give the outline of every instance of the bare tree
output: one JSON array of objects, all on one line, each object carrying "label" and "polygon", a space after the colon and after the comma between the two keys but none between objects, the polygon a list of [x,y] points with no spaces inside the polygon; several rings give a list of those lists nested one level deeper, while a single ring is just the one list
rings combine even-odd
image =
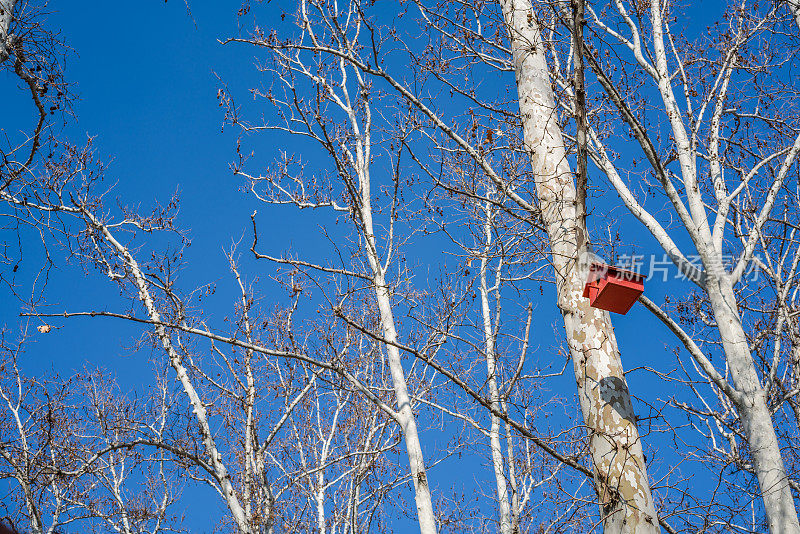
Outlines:
[{"label": "bare tree", "polygon": [[[390,266],[398,261],[400,213],[414,221],[399,195],[401,180],[399,157],[410,150],[405,140],[420,125],[419,113],[437,130],[450,137],[489,177],[501,198],[509,197],[533,214],[539,213],[494,172],[491,161],[458,135],[405,86],[351,53],[360,47],[360,33],[376,35],[355,1],[340,12],[338,6],[301,4],[298,18],[303,37],[298,42],[278,43],[263,35],[243,40],[272,50],[277,79],[286,85],[285,99],[270,92],[265,96],[284,111],[285,124],[274,128],[311,137],[327,152],[335,166],[340,189],[332,193],[332,184],[304,180],[289,173],[293,161],[287,158],[276,174],[265,177],[247,175],[239,165],[236,171],[253,181],[252,190],[269,204],[291,203],[301,208],[326,209],[349,216],[359,246],[351,250],[353,265],[329,266],[283,257],[273,257],[254,251],[258,257],[299,269],[337,275],[347,281],[347,290],[331,295],[329,309],[340,323],[379,343],[389,368],[397,409],[392,409],[376,387],[338,363],[344,353],[325,361],[309,355],[306,346],[290,343],[290,350],[270,349],[256,340],[249,314],[248,294],[234,265],[234,274],[243,292],[237,334],[222,336],[186,315],[190,304],[173,289],[175,269],[181,258],[170,253],[143,265],[122,236],[174,231],[173,215],[168,208],[143,217],[126,211],[118,221],[103,211],[95,176],[85,177],[83,169],[92,165],[90,153],[70,148],[59,165],[44,166],[42,176],[30,172],[0,193],[14,214],[69,244],[72,256],[96,267],[142,305],[144,315],[80,312],[76,315],[109,315],[152,325],[153,341],[162,348],[189,401],[199,429],[200,450],[172,451],[202,469],[202,479],[217,490],[231,513],[231,520],[241,532],[270,531],[272,523],[259,519],[274,517],[272,485],[260,478],[263,451],[251,444],[261,422],[254,417],[256,375],[250,367],[254,354],[308,363],[335,373],[402,427],[422,532],[436,531],[432,500],[413,409],[416,400],[430,393],[425,374],[436,372],[444,375],[493,415],[495,453],[498,445],[500,420],[553,458],[585,475],[591,472],[572,457],[562,454],[523,423],[512,419],[498,392],[488,400],[458,377],[457,371],[439,365],[432,359],[451,334],[451,326],[458,311],[454,295],[445,294],[443,300],[427,307],[436,312],[420,332],[414,347],[401,343],[396,326],[396,299],[416,300],[415,292],[406,290],[402,267],[395,283],[386,281]],[[376,227],[371,186],[372,150],[371,78],[384,79],[406,104],[413,106],[403,125],[382,143],[389,144],[398,166],[387,192],[385,233],[381,236]],[[245,351],[244,367],[237,358],[213,347],[234,387],[227,387],[201,366],[185,335],[203,337]],[[244,406],[242,453],[229,442],[232,429],[220,436],[216,433],[207,407],[222,401]],[[373,311],[379,319],[379,332],[344,312],[344,305],[366,288],[374,293]],[[411,394],[402,364],[401,349],[420,363],[412,379],[421,392]],[[297,80],[308,82],[317,100],[306,100],[297,90]],[[345,117],[341,124],[330,120],[326,108],[331,101]],[[250,125],[240,120],[231,106],[232,119],[249,131],[274,127]],[[306,389],[298,386],[287,398],[303,399]],[[511,528],[510,508],[515,498],[513,494],[504,526]],[[279,417],[275,427],[278,432],[287,419]],[[293,399],[286,407],[289,416],[296,405]],[[221,412],[224,427],[231,412]],[[513,451],[505,460],[514,463]],[[601,491],[601,500],[612,498]],[[256,494],[261,505],[252,504]],[[491,349],[488,364],[491,377]]]},{"label": "bare tree", "polygon": [[609,314],[590,306],[582,296],[585,279],[579,260],[589,252],[589,239],[572,173],[569,168],[562,134],[553,115],[557,112],[542,38],[530,4],[517,0],[502,4],[511,39],[526,149],[530,152],[541,213],[549,234],[558,291],[558,303],[563,315],[573,361],[581,406],[592,444],[593,464],[607,532],[656,532],[660,530],[633,408]]},{"label": "bare tree", "polygon": [[[272,63],[263,69],[272,75],[275,85],[261,96],[276,107],[277,122],[254,123],[243,117],[228,91],[221,92],[230,120],[248,133],[263,131],[284,132],[309,138],[320,145],[333,164],[333,177],[323,179],[306,177],[303,162],[287,154],[267,175],[252,175],[245,170],[246,157],[242,157],[234,170],[251,182],[250,188],[259,199],[271,204],[290,204],[302,209],[350,213],[348,219],[355,228],[360,249],[348,250],[344,257],[362,258],[370,268],[368,272],[355,271],[348,265],[326,265],[286,256],[278,257],[256,251],[257,257],[298,268],[348,278],[347,291],[326,297],[336,314],[356,328],[367,330],[340,312],[340,306],[354,295],[366,280],[374,286],[383,331],[380,340],[385,344],[401,414],[405,399],[399,347],[418,356],[442,345],[451,334],[456,304],[462,298],[450,288],[441,295],[445,301],[430,306],[439,309],[442,325],[430,319],[414,318],[425,327],[428,348],[411,351],[400,343],[396,331],[392,301],[407,291],[401,282],[388,286],[384,277],[392,261],[403,254],[400,230],[408,217],[415,217],[411,207],[401,207],[405,189],[400,184],[414,179],[402,176],[400,160],[405,152],[418,162],[409,144],[418,121],[417,114],[421,108],[439,123],[439,129],[448,129],[421,101],[385,72],[370,66],[381,55],[377,32],[357,1],[341,6],[333,3],[313,4],[301,2],[295,19],[301,33],[286,39],[256,29],[251,36],[231,39],[227,41],[257,45],[269,51]],[[377,234],[373,220],[370,174],[373,167],[371,149],[379,144],[374,139],[373,108],[380,103],[384,109],[398,98],[377,89],[372,78],[385,79],[404,102],[417,109],[410,114],[397,117],[394,128],[378,138],[383,146],[390,145],[392,180],[383,191],[389,202],[382,208],[387,234]],[[415,429],[401,421],[411,461],[411,471],[415,485],[421,531],[435,529],[426,477],[413,466],[421,454]],[[493,433],[494,461],[498,463],[500,418],[508,416],[500,401],[498,390],[493,399],[483,401],[494,412]],[[511,528],[511,503],[501,522],[505,531]],[[363,34],[372,42],[372,50],[361,56]],[[501,506],[506,493],[502,491],[505,469],[496,480],[501,486]],[[487,353],[491,369],[493,357],[491,348]],[[417,301],[419,297],[414,295],[402,298]],[[488,166],[488,160],[480,157],[480,164]],[[423,360],[433,366],[429,354]],[[406,276],[402,266],[399,277]]]},{"label": "bare tree", "polygon": [[126,402],[113,381],[100,384],[99,374],[62,379],[57,376],[32,378],[25,376],[19,368],[26,351],[24,342],[12,344],[3,338],[1,366],[4,380],[0,386],[3,439],[0,443],[1,476],[9,481],[8,493],[4,497],[4,509],[18,528],[35,534],[60,532],[71,525],[79,525],[86,530],[97,529],[99,519],[109,529],[127,534],[156,534],[181,531],[171,510],[181,486],[173,477],[173,458],[161,447],[169,414],[169,400],[162,387],[162,396],[154,395],[155,403],[147,408]]},{"label": "bare tree", "polygon": [[[392,377],[396,400],[398,422],[403,430],[415,495],[420,531],[425,534],[436,533],[434,513],[421,443],[398,344],[399,340],[387,274],[397,248],[393,240],[398,199],[395,195],[390,209],[387,234],[381,236],[376,228],[371,175],[373,118],[370,100],[370,85],[360,70],[335,54],[326,54],[322,60],[314,57],[313,51],[329,44],[342,56],[355,48],[363,23],[356,3],[349,3],[341,8],[336,4],[312,4],[302,1],[299,5],[299,24],[304,32],[303,40],[286,46],[269,46],[274,51],[275,71],[283,85],[278,94],[268,96],[286,120],[285,126],[263,126],[304,135],[319,143],[331,158],[342,184],[343,205],[323,191],[321,200],[308,195],[319,194],[309,186],[307,192],[303,177],[294,178],[298,189],[289,189],[272,179],[275,188],[267,192],[267,202],[273,198],[280,203],[291,203],[303,208],[323,208],[350,212],[369,271],[364,273],[352,273],[354,277],[371,283],[379,313],[386,358]],[[316,104],[321,107],[323,102],[330,102],[343,117],[343,124],[332,122],[325,111],[299,96],[301,82],[309,83],[311,93],[317,95]],[[266,180],[247,175],[254,184]],[[249,41],[269,45],[268,41],[258,38]],[[335,307],[342,306],[338,298]],[[330,270],[320,266],[319,271]]]},{"label": "bare tree", "polygon": [[[480,301],[480,324],[482,328],[483,356],[486,362],[488,397],[495,411],[508,413],[508,403],[538,395],[535,390],[520,387],[520,383],[527,385],[542,381],[550,375],[539,372],[533,375],[523,374],[529,347],[532,311],[529,303],[523,332],[513,337],[518,343],[518,361],[503,361],[503,353],[516,356],[509,348],[501,346],[501,320],[508,312],[503,309],[508,302],[503,298],[504,287],[519,287],[520,283],[535,276],[538,270],[530,262],[541,258],[524,253],[530,237],[526,222],[511,220],[505,225],[499,222],[505,212],[485,200],[479,211],[478,228],[483,234],[476,250],[469,250],[470,262],[474,259],[478,269],[476,279]],[[556,463],[539,478],[541,466],[530,460],[530,442],[523,442],[526,454],[517,450],[517,437],[508,424],[495,414],[490,414],[491,425],[485,432],[488,438],[497,491],[499,533],[508,534],[527,531],[526,519],[536,515],[534,511],[528,511],[536,489],[559,477],[564,464]],[[581,507],[576,500],[566,499],[571,503],[557,513],[543,531],[549,531],[564,522],[577,529],[583,514],[575,512]],[[565,366],[554,374],[562,374],[569,362],[565,361]],[[567,516],[572,516],[571,521],[563,521]],[[491,190],[485,194],[491,199]]]},{"label": "bare tree", "polygon": [[74,482],[60,477],[56,468],[73,468],[74,457],[71,453],[70,437],[75,431],[76,417],[68,402],[69,384],[52,383],[55,387],[48,388],[24,376],[19,370],[18,359],[23,344],[10,345],[4,338],[2,365],[3,382],[0,391],[2,406],[3,439],[0,443],[0,455],[3,461],[2,477],[10,482],[7,502],[17,504],[10,511],[15,525],[37,534],[54,532],[61,526],[73,520],[73,509],[67,496],[74,488]]},{"label": "bare tree", "polygon": [[[157,374],[146,408],[96,377],[80,379],[81,396],[54,404],[77,415],[61,417],[57,439],[47,438],[46,397],[59,383],[26,382],[37,426],[19,432],[21,398],[6,392],[8,429],[37,438],[5,459],[16,485],[16,511],[39,533],[79,519],[97,530],[154,533],[181,528],[171,506],[181,498],[178,478],[211,487],[227,510],[221,528],[251,534],[303,529],[328,534],[392,529],[386,510],[402,515],[409,495],[420,531],[557,532],[601,528],[607,532],[672,532],[670,514],[688,531],[763,531],[754,495],[761,495],[770,532],[797,532],[795,506],[800,370],[796,161],[800,146],[795,81],[784,74],[795,54],[796,29],[788,6],[733,5],[709,42],[696,44],[664,3],[584,5],[589,23],[583,36],[582,3],[415,3],[383,11],[367,3],[300,0],[286,16],[225,41],[229,49],[245,44],[258,55],[265,85],[251,90],[255,104],[239,104],[236,91],[223,86],[218,93],[228,123],[241,131],[234,168],[259,210],[287,206],[315,217],[328,250],[265,251],[263,220],[255,213],[241,222],[253,238],[249,256],[260,268],[253,277],[234,246],[227,253],[231,307],[222,323],[200,301],[216,284],[188,283],[181,272],[186,236],[177,223],[177,197],[148,213],[110,205],[101,179],[105,172],[88,147],[61,143],[42,154],[50,132],[46,103],[56,112],[68,105],[57,50],[25,1],[0,10],[0,61],[34,101],[34,125],[4,146],[0,200],[8,231],[33,231],[44,245],[45,266],[66,259],[102,276],[120,288],[121,301],[58,314],[42,306],[44,291],[25,299],[25,315],[55,322],[80,317],[139,324],[146,333],[136,348],[150,349],[168,372]],[[609,316],[582,297],[585,278],[581,263],[601,239],[599,211],[620,201],[588,194],[601,189],[586,168],[586,156],[699,293],[658,305],[641,299],[683,344],[692,358],[681,379],[665,375],[676,391],[656,416],[677,444],[692,427],[708,450],[678,450],[718,476],[724,497],[697,495],[689,482],[672,484],[676,465],[649,479],[643,437]],[[572,359],[581,423],[565,428],[545,415],[571,405],[547,390]],[[533,348],[542,331],[546,284],[552,284],[567,348],[557,354],[558,335]],[[259,132],[278,148],[278,161],[258,172],[261,155],[244,147]],[[483,465],[467,475],[438,476],[433,467],[464,455]],[[766,275],[757,281],[746,276],[754,262]],[[287,138],[299,139],[301,157],[289,152]],[[2,258],[12,274],[17,262]]]},{"label": "bare tree", "polygon": [[[770,532],[797,532],[800,527],[768,400],[775,385],[766,372],[760,375],[746,329],[747,283],[744,275],[772,220],[773,210],[782,198],[800,147],[796,110],[796,91],[793,82],[781,79],[777,72],[795,53],[773,45],[763,56],[751,54],[783,39],[779,6],[761,7],[745,3],[730,5],[708,45],[696,43],[675,29],[680,24],[670,2],[652,2],[647,10],[619,1],[606,7],[587,6],[590,23],[598,38],[585,46],[586,59],[602,91],[602,101],[614,112],[610,120],[622,122],[649,166],[644,177],[632,172],[630,159],[612,155],[612,138],[600,123],[589,130],[591,156],[633,216],[643,224],[683,275],[699,288],[711,309],[706,324],[716,330],[726,362],[725,371],[715,368],[690,336],[670,317],[647,299],[642,301],[678,335],[713,388],[725,396],[722,413],[734,409],[753,463],[748,466],[758,478]],[[659,190],[682,235],[689,236],[689,243],[637,194],[638,184]],[[557,74],[557,84],[566,91],[565,107],[572,109],[572,94],[566,74]],[[654,109],[640,105],[647,94],[658,95],[659,105]],[[620,51],[620,61],[601,59],[603,49]],[[654,120],[668,125],[668,138],[649,123]],[[699,263],[688,260],[687,246],[695,250]]]},{"label": "bare tree", "polygon": [[61,472],[61,476],[80,476],[83,480],[77,495],[67,499],[87,520],[86,530],[110,531],[126,534],[154,534],[185,531],[181,525],[182,517],[173,513],[174,505],[179,501],[184,483],[180,482],[183,471],[175,455],[170,452],[175,414],[172,408],[173,395],[164,376],[155,380],[155,387],[142,396],[145,400],[137,403],[121,392],[117,385],[97,371],[78,378],[75,385],[80,393],[76,404],[87,423],[80,434],[80,454],[86,467]]},{"label": "bare tree", "polygon": [[0,165],[0,188],[5,189],[14,180],[28,172],[28,167],[32,165],[42,146],[53,139],[55,122],[49,119],[60,117],[70,110],[73,97],[70,85],[64,78],[64,63],[69,50],[45,21],[46,2],[24,2],[4,0],[0,4],[0,70],[8,72],[21,84],[21,90],[29,96],[33,105],[32,126],[20,126],[21,135],[12,133],[15,125],[5,124],[6,138],[0,152],[3,156]]}]

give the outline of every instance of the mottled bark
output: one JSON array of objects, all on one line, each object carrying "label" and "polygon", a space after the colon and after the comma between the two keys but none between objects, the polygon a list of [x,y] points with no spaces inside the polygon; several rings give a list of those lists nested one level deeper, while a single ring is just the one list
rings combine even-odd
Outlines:
[{"label": "mottled bark", "polygon": [[[589,53],[586,57],[601,84],[647,155],[677,215],[695,246],[703,264],[704,272],[694,272],[662,226],[636,199],[608,158],[603,157],[601,164],[610,181],[633,215],[645,225],[682,272],[707,292],[721,338],[733,386],[728,383],[680,328],[670,327],[682,339],[692,355],[713,382],[737,407],[742,423],[742,432],[752,454],[752,467],[759,482],[766,516],[772,533],[799,532],[798,520],[766,399],[745,334],[733,289],[747,268],[791,167],[800,152],[800,135],[788,149],[779,170],[774,174],[743,242],[743,248],[731,273],[725,271],[725,234],[731,226],[730,212],[733,201],[741,194],[741,198],[752,198],[746,182],[758,172],[759,166],[754,167],[739,187],[729,193],[721,162],[726,161],[719,149],[724,143],[721,133],[734,71],[738,68],[736,60],[727,59],[707,100],[715,102],[709,123],[706,153],[702,155],[693,140],[702,128],[698,123],[686,125],[687,111],[681,109],[673,87],[675,67],[669,60],[675,54],[678,64],[682,61],[673,46],[668,27],[663,19],[665,7],[659,0],[652,0],[649,7],[652,26],[652,49],[645,58],[638,32],[632,48],[638,64],[656,83],[680,168],[683,192],[679,193],[671,181],[644,130],[627,107],[623,97]],[[697,163],[698,158],[708,161],[717,206],[709,205],[702,192]],[[745,37],[740,35],[728,43],[730,58],[741,54]],[[652,305],[647,306],[664,320],[666,316]],[[798,0],[789,0],[789,7],[796,10]],[[714,211],[716,215],[713,226],[708,223]],[[632,19],[628,18],[630,27],[635,28]]]},{"label": "mottled bark", "polygon": [[0,62],[4,61],[8,58],[11,45],[9,37],[9,31],[12,19],[12,12],[17,0],[0,0]]},{"label": "mottled bark", "polygon": [[531,159],[542,217],[547,229],[556,276],[558,299],[573,361],[580,405],[589,434],[592,460],[606,533],[652,533],[661,532],[651,492],[638,429],[609,314],[589,306],[588,300],[582,297],[584,282],[577,265],[579,256],[588,250],[586,227],[579,216],[574,178],[567,160],[562,134],[556,121],[556,108],[540,34],[529,0],[500,0],[504,16],[510,32],[525,145]]}]

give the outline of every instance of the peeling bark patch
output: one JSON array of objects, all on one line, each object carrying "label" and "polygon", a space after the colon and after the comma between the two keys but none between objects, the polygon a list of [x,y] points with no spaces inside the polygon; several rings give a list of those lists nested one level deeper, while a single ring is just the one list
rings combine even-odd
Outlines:
[{"label": "peeling bark patch", "polygon": [[547,63],[542,50],[542,37],[529,0],[500,0],[510,35],[524,136],[524,145],[532,165],[541,217],[548,233],[558,292],[558,306],[562,313],[573,364],[580,406],[590,439],[591,456],[596,477],[595,481],[605,532],[617,534],[654,534],[659,532],[658,522],[644,520],[656,516],[634,414],[611,322],[607,313],[590,307],[587,300],[582,298],[583,281],[575,266],[586,242],[587,231],[576,211],[576,190],[558,121]]},{"label": "peeling bark patch", "polygon": [[635,417],[628,390],[626,383],[622,379],[612,376],[601,379],[598,386],[601,399],[615,410],[622,418],[627,420],[632,423],[635,423]]}]

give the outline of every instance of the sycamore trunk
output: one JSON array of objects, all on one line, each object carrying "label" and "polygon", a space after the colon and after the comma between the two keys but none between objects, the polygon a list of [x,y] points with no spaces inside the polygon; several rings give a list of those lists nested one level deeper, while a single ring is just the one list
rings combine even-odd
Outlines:
[{"label": "sycamore trunk", "polygon": [[588,248],[586,227],[578,214],[574,178],[566,158],[566,152],[557,117],[551,84],[539,30],[529,0],[500,0],[511,41],[525,145],[531,159],[542,218],[547,228],[556,278],[558,297],[573,363],[580,406],[589,435],[596,489],[599,497],[605,533],[647,534],[661,532],[651,492],[639,433],[609,313],[589,306],[588,300],[582,297],[584,281],[578,268],[578,259]]}]

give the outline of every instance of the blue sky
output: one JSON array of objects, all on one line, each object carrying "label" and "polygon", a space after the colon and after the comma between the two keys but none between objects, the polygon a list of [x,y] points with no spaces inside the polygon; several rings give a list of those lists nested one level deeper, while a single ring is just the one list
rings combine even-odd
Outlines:
[{"label": "blue sky", "polygon": [[[261,249],[277,254],[288,249],[314,252],[325,246],[318,228],[324,222],[286,208],[263,208],[244,192],[228,166],[235,156],[236,132],[222,129],[223,114],[216,97],[220,78],[246,99],[245,89],[258,82],[251,48],[220,45],[217,40],[236,33],[236,5],[219,2],[192,2],[190,18],[183,2],[53,2],[49,25],[62,29],[64,39],[75,51],[67,61],[67,78],[75,81],[77,121],[64,132],[76,141],[92,135],[98,157],[109,164],[107,183],[116,183],[110,195],[144,210],[177,191],[181,198],[179,225],[188,231],[191,241],[182,278],[187,288],[216,282],[221,290],[203,301],[204,313],[219,324],[231,310],[233,284],[223,252],[241,238],[244,270],[251,276],[267,277],[269,268],[254,266],[248,255],[251,237],[250,214],[258,207]],[[153,376],[146,351],[132,352],[131,348],[141,328],[107,319],[77,320],[61,323],[52,336],[39,338],[27,351],[26,369],[33,374],[51,370],[66,374],[87,366],[101,366],[117,376],[124,389],[135,389]],[[676,344],[663,327],[639,305],[626,316],[613,319],[632,393],[655,403],[669,396],[664,384],[639,369],[645,366],[666,372],[676,367],[671,350]],[[126,302],[111,283],[95,272],[86,277],[80,266],[59,264],[49,282],[48,295],[53,311],[126,310]],[[552,333],[559,327],[549,288],[536,304],[537,324],[532,342],[541,361],[551,359],[559,346]],[[5,129],[12,123],[27,127],[31,104],[5,79],[0,86],[0,101],[14,103],[3,111]],[[613,212],[620,222],[624,242],[650,253],[658,249],[619,207]],[[195,532],[206,531],[213,522],[198,504],[218,501],[200,490],[196,502],[187,502],[188,527]],[[0,298],[0,322],[13,329],[18,325],[19,304],[3,292]],[[574,390],[569,368],[565,377],[547,383],[554,393],[573,400]],[[649,297],[657,303],[677,287],[654,282],[646,285]],[[277,152],[273,141],[254,141],[253,147],[264,149],[258,160],[267,163]],[[419,251],[429,256],[428,266],[444,261],[433,242],[426,242]],[[21,284],[33,275],[33,261],[23,262],[19,277]],[[659,448],[665,462],[656,471],[664,472],[673,456],[659,444],[647,444]],[[445,484],[452,467],[445,466],[431,477]],[[555,428],[572,426],[575,422],[566,417],[549,423]],[[300,146],[282,137],[279,145],[290,152]],[[265,7],[265,12],[277,18],[277,8]],[[420,276],[429,277],[436,269],[430,268]],[[639,416],[644,415],[645,406],[637,405]],[[276,302],[285,296],[276,292],[273,296]]]},{"label": "blue sky", "polygon": [[[61,29],[64,40],[76,51],[67,60],[67,76],[79,97],[75,105],[76,122],[68,126],[65,134],[78,144],[92,135],[97,156],[109,165],[106,182],[115,185],[109,196],[146,210],[178,191],[183,201],[180,211],[180,226],[188,230],[192,246],[187,250],[186,287],[218,281],[224,287],[231,282],[223,250],[243,235],[249,250],[249,217],[255,206],[240,190],[228,166],[234,154],[235,137],[221,131],[223,115],[217,105],[215,74],[251,75],[252,57],[220,46],[216,39],[236,30],[235,10],[220,2],[199,2],[192,6],[194,21],[187,15],[185,5],[180,1],[135,3],[86,1],[72,3],[52,2],[48,25]],[[23,364],[30,375],[52,372],[68,375],[85,368],[101,367],[117,378],[123,390],[136,390],[153,379],[150,350],[133,351],[142,329],[117,320],[101,322],[78,320],[60,324],[52,336],[40,336],[28,347]],[[83,273],[81,266],[59,262],[47,286],[52,310],[128,309],[115,286],[97,272]],[[186,526],[193,532],[210,532],[221,510],[218,499],[207,490],[188,489],[182,506],[187,513]],[[0,94],[14,104],[3,108],[4,128],[13,133],[9,123],[16,119],[19,129],[27,128],[31,117],[31,104],[8,78],[0,86]],[[274,214],[275,218],[264,217],[265,225],[272,223],[277,231],[261,233],[265,247],[309,238],[311,227],[291,223],[290,214]],[[17,279],[23,287],[30,282],[42,254],[31,234]],[[18,325],[19,304],[5,290],[0,301],[0,322],[13,331]],[[209,315],[223,316],[231,311],[230,293],[222,291],[206,300]]]}]

